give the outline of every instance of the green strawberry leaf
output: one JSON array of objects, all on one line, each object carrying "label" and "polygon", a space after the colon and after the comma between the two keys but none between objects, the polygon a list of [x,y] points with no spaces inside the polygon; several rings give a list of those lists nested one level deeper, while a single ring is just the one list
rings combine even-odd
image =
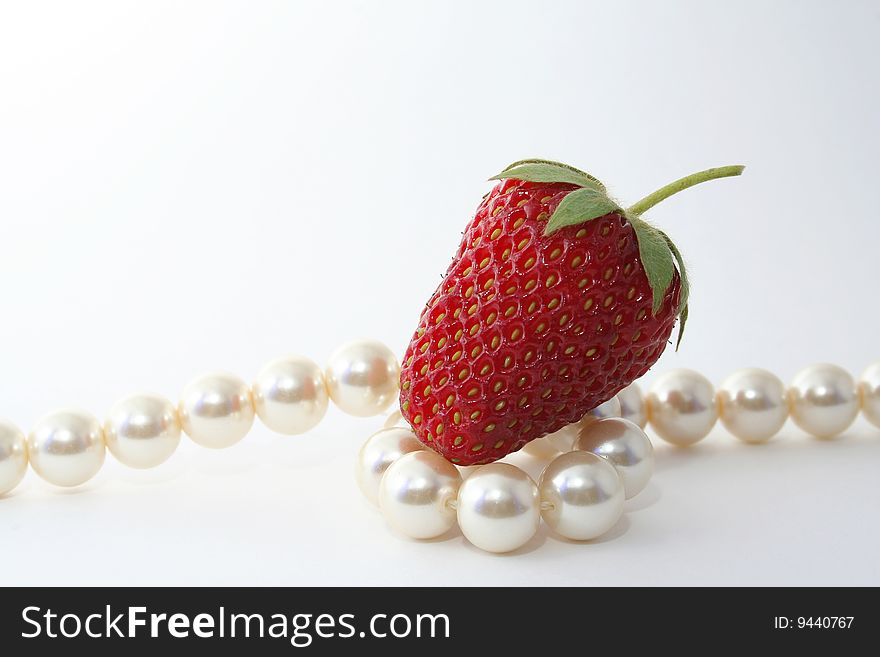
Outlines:
[{"label": "green strawberry leaf", "polygon": [[558,182],[574,184],[580,187],[604,190],[604,185],[593,176],[571,166],[547,160],[535,159],[530,159],[514,162],[497,175],[493,176],[488,180],[517,179],[532,182]]},{"label": "green strawberry leaf", "polygon": [[679,322],[679,329],[676,344],[676,350],[679,349],[688,315],[689,282],[686,268],[682,254],[672,240],[662,231],[658,231],[665,240],[677,263],[681,282],[679,308],[678,306]]},{"label": "green strawberry leaf", "polygon": [[682,309],[679,315],[679,329],[675,347],[676,351],[678,351],[683,336],[685,325],[687,321],[689,310],[689,306],[685,305]]},{"label": "green strawberry leaf", "polygon": [[638,217],[629,217],[630,222],[634,229],[639,246],[640,258],[653,294],[653,307],[652,311],[655,315],[661,308],[665,295],[673,279],[675,268],[673,262],[673,256],[669,246],[661,231],[655,228]]},{"label": "green strawberry leaf", "polygon": [[616,211],[622,211],[618,205],[603,191],[585,187],[573,191],[565,196],[549,219],[544,231],[546,236],[564,227],[581,224]]}]

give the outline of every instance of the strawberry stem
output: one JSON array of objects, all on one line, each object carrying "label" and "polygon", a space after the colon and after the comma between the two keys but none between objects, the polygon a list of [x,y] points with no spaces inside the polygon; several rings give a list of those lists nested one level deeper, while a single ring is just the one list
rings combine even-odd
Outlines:
[{"label": "strawberry stem", "polygon": [[741,175],[745,166],[737,165],[726,166],[708,169],[679,179],[663,187],[642,199],[627,209],[627,213],[637,217],[660,202],[673,195],[683,190],[700,183],[719,178]]}]

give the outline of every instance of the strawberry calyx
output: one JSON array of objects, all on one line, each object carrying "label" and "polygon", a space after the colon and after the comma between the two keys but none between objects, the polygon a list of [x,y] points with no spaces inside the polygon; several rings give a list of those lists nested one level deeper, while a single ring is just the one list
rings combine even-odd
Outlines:
[{"label": "strawberry calyx", "polygon": [[488,180],[501,180],[511,178],[533,182],[560,182],[574,184],[580,187],[605,190],[604,185],[595,177],[581,170],[569,165],[549,160],[537,159],[527,159],[512,163],[499,174],[493,176]]},{"label": "strawberry calyx", "polygon": [[659,311],[677,270],[681,281],[677,314],[679,321],[676,351],[680,345],[688,315],[689,286],[687,272],[682,254],[668,235],[642,218],[643,213],[670,196],[696,184],[718,178],[740,175],[745,167],[736,165],[708,169],[679,179],[650,194],[628,208],[624,208],[610,196],[603,183],[593,176],[572,166],[544,159],[528,159],[515,162],[489,180],[516,179],[530,182],[549,183],[569,183],[579,187],[565,196],[548,220],[543,234],[549,235],[567,226],[579,225],[613,213],[619,214],[632,225],[638,242],[640,259],[652,291],[654,315]]}]

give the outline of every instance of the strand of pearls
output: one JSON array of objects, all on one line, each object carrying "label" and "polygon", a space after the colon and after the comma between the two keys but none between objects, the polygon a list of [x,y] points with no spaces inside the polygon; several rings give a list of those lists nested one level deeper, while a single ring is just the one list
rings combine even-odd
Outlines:
[{"label": "strand of pearls", "polygon": [[830,439],[840,435],[853,423],[861,409],[865,418],[880,428],[880,362],[867,368],[858,382],[845,370],[833,364],[817,364],[799,371],[787,389],[779,378],[765,370],[754,368],[739,370],[723,381],[716,392],[706,378],[691,370],[673,370],[658,378],[651,387],[645,399],[645,413],[653,429],[659,437],[675,445],[688,446],[700,441],[709,434],[718,419],[729,432],[737,438],[748,443],[764,443],[779,433],[789,416],[800,429],[817,438]]},{"label": "strand of pearls", "polygon": [[[363,494],[379,507],[387,522],[397,531],[411,538],[428,539],[443,535],[457,523],[465,537],[477,547],[490,552],[511,552],[528,542],[537,532],[541,519],[559,535],[572,540],[594,540],[612,529],[622,517],[625,500],[637,495],[649,482],[654,466],[653,445],[641,427],[627,419],[607,416],[618,405],[604,405],[579,422],[543,439],[542,449],[550,449],[554,455],[537,482],[521,469],[509,463],[501,462],[461,469],[423,446],[408,427],[394,426],[384,428],[366,440],[357,460],[356,477]],[[389,422],[398,420],[393,414]],[[554,445],[565,446],[557,451]]]},{"label": "strand of pearls", "polygon": [[343,345],[333,353],[324,369],[303,356],[290,356],[268,363],[250,385],[231,373],[211,373],[198,377],[186,386],[178,404],[153,394],[132,395],[115,404],[103,423],[88,412],[66,409],[51,413],[39,421],[27,436],[11,423],[0,419],[0,496],[14,489],[25,475],[28,464],[41,478],[55,485],[70,487],[85,483],[101,469],[107,450],[124,465],[136,468],[156,467],[167,460],[178,447],[182,432],[203,447],[219,449],[235,445],[248,434],[257,416],[273,432],[285,435],[301,434],[315,427],[324,416],[330,400],[345,413],[361,417],[381,414],[398,398],[399,364],[391,349],[373,340],[359,340]]},{"label": "strand of pearls", "polygon": [[657,378],[644,397],[638,385],[633,383],[579,422],[528,444],[523,450],[537,458],[550,461],[536,483],[522,470],[504,461],[471,468],[458,468],[424,447],[395,411],[389,416],[383,429],[367,439],[356,462],[356,479],[365,496],[379,507],[389,525],[405,536],[422,540],[443,535],[458,523],[463,535],[477,547],[490,552],[507,552],[521,547],[537,533],[541,518],[559,536],[574,540],[593,540],[610,530],[622,516],[624,501],[644,490],[654,469],[653,445],[643,430],[648,424],[661,439],[684,448],[705,439],[719,418],[729,433],[748,443],[764,443],[778,433],[790,415],[797,426],[817,438],[830,439],[848,429],[861,409],[866,419],[880,428],[880,362],[867,368],[858,383],[842,368],[825,363],[800,370],[788,388],[772,373],[755,368],[736,371],[716,391],[706,378],[692,370],[673,370]]},{"label": "strand of pearls", "polygon": [[[515,550],[534,536],[541,519],[559,535],[578,541],[599,537],[615,525],[623,512],[623,502],[645,488],[653,470],[653,447],[643,430],[648,423],[660,438],[679,446],[693,445],[707,436],[718,419],[736,437],[753,444],[767,441],[779,431],[789,416],[803,429],[818,438],[832,438],[847,429],[861,410],[866,418],[880,428],[880,362],[867,369],[857,384],[845,370],[829,364],[814,365],[799,372],[787,389],[775,375],[760,369],[741,370],[728,377],[716,391],[704,376],[689,370],[674,370],[658,378],[644,397],[635,383],[601,405],[581,421],[527,445],[525,451],[539,458],[552,459],[536,483],[521,469],[503,462],[471,469],[464,480],[461,470],[421,445],[396,411],[386,420],[384,429],[370,438],[359,453],[356,472],[359,485],[369,499],[378,504],[389,523],[412,538],[433,538],[446,532],[457,522],[469,541],[490,552]],[[108,449],[124,465],[137,468],[155,467],[169,458],[179,444],[181,431],[206,448],[224,448],[237,443],[249,432],[256,416],[271,430],[287,436],[309,431],[324,417],[330,399],[344,412],[361,417],[379,414],[391,404],[398,394],[399,365],[389,348],[375,341],[364,340],[345,344],[332,355],[324,371],[309,359],[295,355],[268,364],[250,385],[230,373],[204,374],[186,387],[178,405],[151,393],[127,397],[114,406],[103,423],[84,411],[58,410],[39,421],[27,437],[12,424],[0,419],[0,496],[13,489],[23,478],[29,461],[37,475],[58,486],[78,486],[98,473]]]}]

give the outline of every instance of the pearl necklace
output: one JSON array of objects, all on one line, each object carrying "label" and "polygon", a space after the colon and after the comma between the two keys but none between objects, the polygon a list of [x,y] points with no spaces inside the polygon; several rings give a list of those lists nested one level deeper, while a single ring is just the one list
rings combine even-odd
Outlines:
[{"label": "pearl necklace", "polygon": [[360,340],[343,345],[332,354],[324,370],[304,356],[290,356],[271,362],[258,374],[252,386],[230,373],[210,373],[197,378],[187,385],[177,405],[155,394],[140,394],[127,397],[114,406],[103,423],[86,411],[67,409],[56,411],[39,420],[27,437],[9,421],[0,420],[0,497],[17,486],[29,465],[43,479],[57,486],[72,487],[85,483],[101,469],[107,450],[123,464],[135,468],[152,468],[166,461],[178,447],[182,431],[200,446],[217,449],[235,445],[250,431],[256,415],[273,432],[285,435],[301,434],[313,428],[324,417],[330,399],[343,411],[354,416],[380,415],[398,396],[399,365],[392,351],[383,344],[369,340]]},{"label": "pearl necklace", "polygon": [[419,443],[408,427],[399,427],[400,413],[392,414],[384,429],[369,438],[359,453],[356,475],[363,494],[378,506],[389,525],[409,538],[428,539],[443,535],[458,522],[463,535],[474,545],[489,552],[509,552],[525,545],[537,532],[541,519],[557,534],[571,540],[595,540],[615,526],[624,512],[624,500],[635,496],[648,484],[654,468],[653,445],[643,430],[649,422],[659,438],[683,448],[706,438],[719,418],[729,433],[748,443],[764,443],[778,433],[789,416],[803,430],[820,439],[834,438],[853,424],[860,407],[866,419],[880,428],[880,362],[869,367],[857,384],[849,373],[836,365],[818,364],[799,371],[788,388],[771,372],[753,368],[737,371],[724,381],[716,392],[707,378],[691,370],[675,370],[658,377],[645,397],[634,382],[579,422],[526,445],[522,450],[548,463],[536,483],[521,469],[505,462],[459,469]]},{"label": "pearl necklace", "polygon": [[[645,397],[634,383],[577,423],[526,445],[524,451],[539,458],[552,458],[536,483],[522,470],[505,462],[460,469],[423,446],[395,411],[361,449],[356,466],[357,480],[366,497],[377,504],[390,524],[406,536],[423,539],[443,535],[457,522],[466,538],[485,551],[506,552],[524,545],[536,532],[541,519],[560,536],[583,541],[601,536],[615,525],[623,512],[623,502],[645,488],[653,471],[653,446],[643,430],[648,422],[660,438],[679,446],[692,445],[707,436],[718,419],[735,436],[747,442],[765,442],[777,433],[790,415],[796,425],[818,438],[834,438],[851,425],[860,409],[872,424],[880,427],[880,362],[867,369],[857,384],[845,370],[833,365],[815,365],[801,371],[787,389],[775,375],[760,369],[739,370],[724,381],[716,393],[708,379],[690,370],[672,370],[656,380]],[[324,417],[330,399],[344,412],[361,418],[381,414],[397,399],[400,367],[392,351],[377,341],[359,340],[336,349],[324,370],[306,357],[291,356],[268,363],[250,386],[237,376],[223,372],[203,375],[186,386],[178,405],[154,394],[131,395],[114,405],[103,423],[85,411],[65,409],[42,418],[27,436],[8,421],[0,420],[0,497],[16,487],[29,466],[48,483],[66,487],[84,484],[100,470],[107,450],[123,464],[135,468],[155,467],[168,459],[178,446],[182,432],[202,446],[218,449],[238,443],[250,430],[256,416],[272,431],[285,435],[303,434]]]}]

